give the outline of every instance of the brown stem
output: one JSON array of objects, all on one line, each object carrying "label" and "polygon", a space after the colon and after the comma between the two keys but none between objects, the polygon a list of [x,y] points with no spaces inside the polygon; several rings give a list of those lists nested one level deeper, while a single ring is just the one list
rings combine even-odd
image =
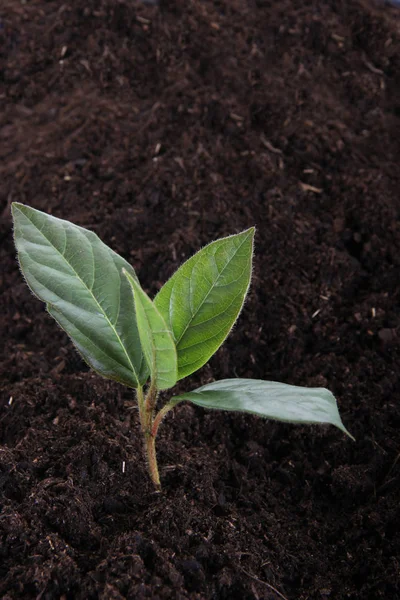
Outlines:
[{"label": "brown stem", "polygon": [[154,484],[157,491],[161,491],[161,486],[158,468],[156,452],[155,445],[155,437],[150,433],[146,433],[146,451],[148,463],[148,468],[150,476]]},{"label": "brown stem", "polygon": [[154,412],[156,404],[158,391],[155,386],[151,385],[150,386],[145,396],[144,396],[142,388],[138,388],[137,395],[141,427],[144,438],[145,452],[147,463],[148,471],[157,491],[161,489],[156,453],[155,446],[155,437],[152,433],[154,416]]},{"label": "brown stem", "polygon": [[139,411],[139,415],[141,428],[143,434],[145,434],[146,428],[146,420],[145,405],[145,401],[143,393],[143,390],[141,386],[139,386],[136,393]]},{"label": "brown stem", "polygon": [[151,430],[154,417],[154,413],[156,405],[158,393],[157,389],[152,383],[147,392],[145,399],[146,423],[146,430],[150,432]]},{"label": "brown stem", "polygon": [[158,431],[158,429],[162,421],[168,412],[174,408],[178,403],[182,401],[183,400],[170,400],[157,414],[153,421],[151,432],[155,439],[156,438]]},{"label": "brown stem", "polygon": [[177,404],[182,400],[171,400],[154,416],[158,392],[155,386],[151,384],[145,397],[142,388],[138,388],[137,394],[141,426],[145,441],[145,449],[148,471],[157,491],[161,491],[161,486],[157,461],[155,442],[160,424],[167,413]]}]

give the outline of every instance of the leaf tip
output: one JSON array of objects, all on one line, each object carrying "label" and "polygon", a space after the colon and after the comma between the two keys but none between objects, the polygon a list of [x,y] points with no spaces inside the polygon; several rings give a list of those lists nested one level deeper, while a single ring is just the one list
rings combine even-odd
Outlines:
[{"label": "leaf tip", "polygon": [[12,202],[11,205],[11,212],[14,217],[17,210],[22,211],[22,207],[23,208],[26,206],[18,202]]},{"label": "leaf tip", "polygon": [[247,234],[252,238],[254,238],[256,232],[256,228],[257,227],[253,226],[246,229],[241,233],[243,234]]},{"label": "leaf tip", "polygon": [[135,279],[128,270],[124,268],[123,267],[122,272],[131,288],[133,295],[135,303],[136,305],[136,295],[139,289],[140,291],[141,289],[140,285],[137,279]]},{"label": "leaf tip", "polygon": [[133,281],[134,283],[134,280],[131,275],[127,270],[125,267],[123,267],[121,272],[126,278],[128,282],[132,284]]},{"label": "leaf tip", "polygon": [[340,429],[354,442],[356,442],[356,438],[344,427],[344,424]]}]

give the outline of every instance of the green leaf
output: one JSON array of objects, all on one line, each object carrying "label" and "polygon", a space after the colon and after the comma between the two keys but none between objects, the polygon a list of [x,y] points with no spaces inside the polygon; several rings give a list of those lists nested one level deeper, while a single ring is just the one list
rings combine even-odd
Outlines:
[{"label": "green leaf", "polygon": [[247,412],[271,419],[295,423],[325,423],[334,425],[353,439],[342,423],[335,398],[330,391],[324,388],[310,388],[294,386],[276,382],[248,379],[226,379],[205,385],[191,392],[175,396],[173,400],[187,400],[205,408],[233,411]]},{"label": "green leaf", "polygon": [[188,260],[179,268],[158,293],[154,302],[174,336],[178,358],[178,379],[185,377],[203,366],[225,340],[236,320],[242,307],[250,284],[252,263],[254,227],[241,233],[212,242]]},{"label": "green leaf", "polygon": [[130,274],[123,270],[131,286],[135,304],[137,322],[141,344],[150,371],[152,382],[154,382],[158,390],[164,390],[173,387],[177,380],[177,355],[174,341],[171,333],[168,329],[163,318],[151,300],[138,283]]},{"label": "green leaf", "polygon": [[132,387],[143,384],[148,379],[148,372],[141,348],[130,285],[122,273],[123,268],[135,279],[135,272],[127,262],[108,247],[92,232],[19,203],[13,203],[12,210],[14,221],[14,238],[22,271],[29,286],[35,295],[46,303],[48,311],[68,334],[78,350],[90,366],[101,375]]}]

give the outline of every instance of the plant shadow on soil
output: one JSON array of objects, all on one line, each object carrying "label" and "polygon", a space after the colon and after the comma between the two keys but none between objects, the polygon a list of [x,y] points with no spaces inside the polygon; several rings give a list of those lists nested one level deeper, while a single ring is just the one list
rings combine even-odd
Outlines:
[{"label": "plant shadow on soil", "polygon": [[[1,390],[0,439],[1,532],[0,597],[7,599],[167,598],[209,600],[400,598],[399,569],[399,298],[400,230],[399,225],[400,43],[398,10],[361,2],[173,1],[153,5],[124,0],[79,0],[26,3],[5,0],[0,8],[1,180]],[[269,379],[301,385],[329,387],[337,397],[344,422],[357,440],[354,444],[334,428],[296,427],[237,414],[210,413],[186,404],[177,408],[162,425],[158,445],[163,492],[155,494],[147,477],[132,392],[92,374],[23,282],[14,257],[9,207],[15,199],[92,229],[134,266],[145,289],[153,295],[183,260],[212,239],[257,225],[256,257],[252,290],[239,321],[225,346],[192,380],[179,382],[180,392],[215,379],[237,376]]]}]

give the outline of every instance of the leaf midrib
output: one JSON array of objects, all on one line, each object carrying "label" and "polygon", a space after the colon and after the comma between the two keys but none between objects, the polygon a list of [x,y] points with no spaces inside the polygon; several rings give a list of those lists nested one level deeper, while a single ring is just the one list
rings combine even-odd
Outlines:
[{"label": "leaf midrib", "polygon": [[[105,318],[113,331],[127,359],[138,384],[139,384],[139,379],[128,353],[117,331],[91,290],[82,279],[73,267],[67,260],[64,255],[58,249],[46,236],[41,229],[38,228],[28,216],[19,209],[18,209],[29,221],[43,237],[48,243],[62,258],[71,269],[78,279],[89,293]],[[64,252],[67,246],[67,236],[64,250]],[[91,251],[94,256],[92,245],[90,244]],[[120,303],[119,302],[118,311],[120,307]],[[64,230],[65,236],[67,232]]]},{"label": "leaf midrib", "polygon": [[[217,278],[214,283],[210,288],[206,295],[199,306],[195,314],[191,315],[191,319],[188,322],[184,330],[180,336],[176,341],[176,345],[178,348],[178,345],[184,336],[194,318],[198,313],[216,285],[225,270],[232,261],[240,249],[247,240],[248,236],[245,237],[245,238],[237,248],[234,254],[219,273]],[[170,321],[171,323],[171,300],[175,286],[175,283],[171,291],[170,298],[170,308],[169,306]],[[216,263],[214,254],[211,255]],[[192,277],[190,277],[191,282]]]}]

